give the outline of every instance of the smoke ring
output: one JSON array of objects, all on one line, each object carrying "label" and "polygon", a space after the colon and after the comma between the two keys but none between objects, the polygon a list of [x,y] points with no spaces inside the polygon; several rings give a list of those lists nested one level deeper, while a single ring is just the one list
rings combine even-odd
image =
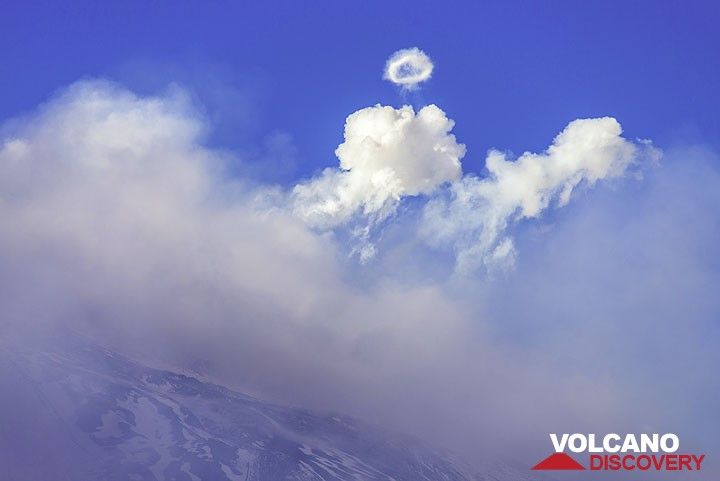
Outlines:
[{"label": "smoke ring", "polygon": [[397,85],[410,90],[415,89],[419,83],[426,81],[431,77],[434,66],[428,55],[418,48],[411,48],[397,51],[387,60],[383,78]]}]

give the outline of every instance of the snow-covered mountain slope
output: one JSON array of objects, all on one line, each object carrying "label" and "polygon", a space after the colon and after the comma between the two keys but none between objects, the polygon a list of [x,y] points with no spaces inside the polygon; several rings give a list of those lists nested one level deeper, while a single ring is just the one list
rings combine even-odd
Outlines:
[{"label": "snow-covered mountain slope", "polygon": [[150,368],[104,349],[84,345],[70,350],[47,352],[21,352],[5,348],[0,355],[0,478],[10,480],[196,480],[339,480],[454,481],[489,479],[526,479],[525,474],[508,470],[480,475],[458,462],[437,454],[412,438],[391,434],[348,417],[316,414],[302,409],[285,407],[262,401],[186,375]]}]

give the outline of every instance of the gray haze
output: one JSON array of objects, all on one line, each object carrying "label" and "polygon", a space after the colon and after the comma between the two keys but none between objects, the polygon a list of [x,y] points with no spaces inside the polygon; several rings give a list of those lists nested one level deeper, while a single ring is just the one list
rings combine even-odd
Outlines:
[{"label": "gray haze", "polygon": [[[347,231],[314,231],[295,215],[285,189],[229,175],[230,154],[203,146],[207,124],[178,89],[161,97],[139,98],[117,86],[102,82],[78,83],[28,116],[7,122],[0,131],[0,295],[3,338],[20,345],[31,336],[51,332],[55,342],[77,334],[151,364],[198,368],[217,382],[276,401],[354,415],[423,437],[460,452],[472,462],[495,451],[531,465],[551,452],[548,432],[676,432],[685,451],[717,453],[718,360],[720,174],[716,154],[700,147],[668,149],[659,165],[645,165],[639,174],[578,191],[569,206],[508,225],[517,253],[514,265],[499,271],[455,272],[453,252],[424,243],[417,229],[423,215],[421,202],[412,202],[384,223],[373,262],[359,264],[346,247]],[[718,471],[708,462],[706,476]]]}]

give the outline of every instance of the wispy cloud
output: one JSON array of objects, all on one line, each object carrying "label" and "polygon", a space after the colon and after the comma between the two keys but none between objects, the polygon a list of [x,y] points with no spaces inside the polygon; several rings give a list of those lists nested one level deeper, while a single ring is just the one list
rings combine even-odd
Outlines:
[{"label": "wispy cloud", "polygon": [[418,230],[420,237],[433,247],[455,251],[457,272],[465,274],[512,265],[516,256],[513,240],[504,234],[509,225],[523,219],[540,217],[554,199],[559,207],[567,204],[578,186],[593,186],[599,181],[622,177],[632,165],[654,163],[661,154],[649,141],[632,141],[623,137],[620,123],[613,118],[580,119],[570,122],[545,152],[537,154],[526,152],[513,161],[497,150],[490,151],[486,160],[487,176],[463,175],[461,163],[467,149],[451,133],[455,123],[436,105],[425,106],[416,114],[410,105],[399,109],[378,105],[360,110],[348,116],[345,127],[345,141],[335,150],[340,162],[339,168],[326,168],[320,176],[296,185],[291,196],[294,213],[314,229],[326,230],[351,228],[361,260],[366,261],[375,255],[376,247],[371,240],[373,229],[394,214],[405,196],[424,196],[427,201]]},{"label": "wispy cloud", "polygon": [[487,177],[481,178],[468,174],[462,180],[451,185],[448,195],[434,198],[425,208],[420,232],[432,245],[453,247],[456,252],[458,272],[468,273],[476,270],[514,262],[515,250],[512,239],[504,235],[509,224],[522,219],[539,217],[554,199],[560,208],[569,202],[574,189],[583,184],[591,186],[599,181],[623,176],[632,165],[642,161],[655,161],[661,154],[647,142],[632,142],[622,137],[621,125],[613,118],[579,119],[568,124],[545,152],[538,154],[526,152],[514,160],[509,160],[503,152],[491,151],[486,158]]}]

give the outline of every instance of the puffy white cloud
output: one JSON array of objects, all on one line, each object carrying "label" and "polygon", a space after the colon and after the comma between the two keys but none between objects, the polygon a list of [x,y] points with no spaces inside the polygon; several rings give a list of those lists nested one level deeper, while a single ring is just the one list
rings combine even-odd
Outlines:
[{"label": "puffy white cloud", "polygon": [[431,77],[434,66],[430,58],[421,49],[413,48],[399,50],[392,54],[386,63],[383,78],[407,90],[413,90],[417,88],[418,84],[426,81]]},{"label": "puffy white cloud", "polygon": [[413,196],[432,193],[441,184],[459,179],[461,175],[460,159],[465,155],[465,147],[450,133],[455,123],[436,105],[425,106],[417,113],[408,105],[398,109],[377,105],[354,112],[346,120],[344,136],[345,140],[335,151],[340,161],[339,169],[325,169],[321,175],[294,188],[293,201],[295,212],[310,225],[321,228],[331,228],[347,222],[359,213],[373,223],[383,219],[393,213],[402,196]]},{"label": "puffy white cloud", "polygon": [[646,142],[633,143],[622,137],[621,125],[612,117],[590,119],[581,119],[570,122],[543,154],[525,152],[516,161],[508,160],[504,153],[492,150],[488,155],[486,162],[488,176],[484,178],[468,175],[450,187],[448,196],[435,198],[425,206],[420,232],[427,241],[434,245],[451,245],[457,252],[457,270],[467,272],[483,266],[512,263],[516,257],[512,239],[504,235],[505,230],[513,220],[538,217],[555,198],[559,207],[567,204],[574,189],[583,182],[591,186],[599,180],[622,176],[641,155],[657,156],[657,152]]},{"label": "puffy white cloud", "polygon": [[[355,112],[346,119],[345,140],[335,151],[340,161],[339,168],[326,168],[320,176],[295,186],[292,195],[293,211],[307,224],[318,229],[335,229],[360,218],[361,224],[350,232],[357,242],[351,251],[364,261],[374,256],[378,248],[370,240],[374,226],[394,213],[404,196],[430,195],[431,199],[425,207],[419,229],[422,238],[433,246],[450,246],[456,251],[456,270],[467,273],[482,268],[509,267],[515,262],[516,254],[513,239],[504,234],[509,224],[518,219],[539,217],[555,198],[558,206],[567,205],[575,188],[582,183],[591,186],[600,180],[622,176],[641,156],[656,156],[657,152],[646,142],[632,142],[623,138],[620,124],[613,118],[580,119],[572,122],[555,138],[551,146],[542,154],[524,153],[514,161],[495,149],[486,158],[487,177],[463,176],[460,162],[466,151],[451,133],[454,123],[435,105],[426,106],[416,114],[410,105],[398,109],[378,105]],[[450,185],[445,193],[437,189],[444,184]]]}]

